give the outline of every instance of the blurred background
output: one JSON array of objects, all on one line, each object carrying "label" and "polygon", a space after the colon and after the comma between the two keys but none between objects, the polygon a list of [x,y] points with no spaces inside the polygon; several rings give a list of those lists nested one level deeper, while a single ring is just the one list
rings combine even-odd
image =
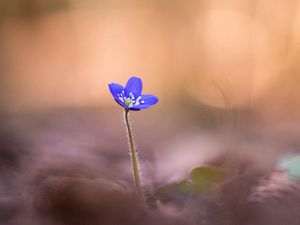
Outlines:
[{"label": "blurred background", "polygon": [[114,1],[46,0],[42,1],[30,0],[3,0],[0,5],[1,33],[1,106],[5,111],[20,112],[61,107],[81,107],[85,106],[110,107],[114,104],[107,90],[107,83],[113,81],[125,83],[128,77],[134,74],[143,78],[146,91],[155,91],[162,101],[161,108],[184,101],[189,101],[217,108],[232,107],[250,108],[272,117],[282,115],[297,116],[298,110],[296,105],[297,92],[300,24],[299,2],[294,0],[286,1],[277,1],[275,5],[270,1],[191,1],[187,3],[183,1],[138,1],[130,0]]},{"label": "blurred background", "polygon": [[[26,183],[29,192],[34,189],[30,180],[42,179],[39,173],[57,175],[52,169],[62,171],[63,176],[70,173],[109,177],[131,181],[131,170],[122,118],[123,111],[113,100],[107,86],[111,81],[125,85],[128,78],[133,75],[141,77],[144,84],[144,92],[158,95],[160,103],[148,110],[131,113],[137,146],[140,152],[145,184],[150,186],[180,179],[194,166],[200,165],[226,152],[250,160],[252,165],[263,170],[271,169],[279,158],[299,151],[300,92],[298,86],[300,78],[300,2],[296,0],[227,0],[223,1],[143,0],[0,0],[0,91],[1,151],[0,156],[2,164],[1,171],[3,183],[0,195],[15,196]],[[21,197],[27,199],[28,192]]]}]

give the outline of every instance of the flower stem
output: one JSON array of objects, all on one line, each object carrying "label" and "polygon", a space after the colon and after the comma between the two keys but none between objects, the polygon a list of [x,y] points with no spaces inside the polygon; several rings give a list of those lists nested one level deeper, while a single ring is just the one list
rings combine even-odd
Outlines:
[{"label": "flower stem", "polygon": [[125,109],[125,115],[124,113],[127,130],[130,147],[130,155],[131,155],[133,171],[134,175],[134,179],[137,195],[139,199],[142,203],[143,204],[145,203],[145,199],[142,186],[141,184],[141,180],[139,171],[137,154],[135,149],[133,137],[129,121],[128,117],[129,111],[128,109]]}]

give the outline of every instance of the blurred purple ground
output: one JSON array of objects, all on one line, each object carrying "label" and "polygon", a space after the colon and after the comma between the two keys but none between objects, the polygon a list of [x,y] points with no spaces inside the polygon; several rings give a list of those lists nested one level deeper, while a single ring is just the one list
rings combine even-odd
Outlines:
[{"label": "blurred purple ground", "polygon": [[130,160],[128,156],[127,144],[121,109],[77,109],[73,108],[56,110],[49,112],[13,115],[8,116],[2,115],[0,141],[1,182],[0,191],[0,223],[8,225],[57,225],[148,224],[214,224],[265,225],[299,224],[299,183],[290,180],[282,173],[277,171],[276,164],[278,159],[289,152],[296,152],[299,144],[296,129],[289,125],[288,131],[282,126],[278,128],[259,122],[248,113],[239,113],[235,125],[223,118],[227,111],[220,112],[203,107],[202,113],[187,111],[176,111],[170,109],[170,113],[150,112],[132,113],[131,118],[141,161],[145,189],[151,194],[157,188],[171,182],[180,181],[193,167],[205,164],[216,166],[226,172],[226,180],[220,187],[220,196],[216,202],[201,196],[190,199],[182,205],[176,199],[170,199],[166,202],[152,197],[152,207],[146,214],[136,201],[132,181]]}]

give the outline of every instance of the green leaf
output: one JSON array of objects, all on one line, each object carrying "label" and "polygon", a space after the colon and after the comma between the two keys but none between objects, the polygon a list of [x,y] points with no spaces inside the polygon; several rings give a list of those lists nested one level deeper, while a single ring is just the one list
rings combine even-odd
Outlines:
[{"label": "green leaf", "polygon": [[192,170],[187,178],[179,182],[173,183],[168,184],[159,188],[155,190],[154,196],[159,199],[163,202],[170,202],[183,203],[187,201],[191,196],[198,196],[200,195],[208,197],[212,200],[218,199],[219,193],[215,188],[222,182],[223,182],[225,177],[223,171],[215,167],[211,166],[200,166],[202,167],[197,167]]},{"label": "green leaf", "polygon": [[197,193],[200,193],[209,191],[217,185],[223,182],[225,176],[223,172],[219,169],[215,167],[211,166],[203,166],[195,168],[190,172],[190,178],[192,183],[193,191]]},{"label": "green leaf", "polygon": [[291,157],[282,160],[279,164],[279,167],[284,170],[292,177],[298,179],[300,179],[300,155],[295,156]]}]

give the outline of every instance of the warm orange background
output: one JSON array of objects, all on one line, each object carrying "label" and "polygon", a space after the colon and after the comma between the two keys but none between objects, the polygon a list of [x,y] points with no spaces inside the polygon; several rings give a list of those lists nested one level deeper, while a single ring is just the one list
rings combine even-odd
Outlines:
[{"label": "warm orange background", "polygon": [[5,111],[19,112],[70,106],[115,106],[108,91],[107,83],[114,81],[124,83],[130,75],[138,75],[144,79],[145,92],[156,94],[160,97],[162,108],[190,101],[208,106],[234,108],[249,108],[268,118],[298,118],[300,112],[298,102],[299,95],[300,15],[300,3],[294,0],[282,0],[276,1],[264,0],[188,1],[178,0],[168,1],[132,0],[116,1],[50,0],[46,1],[22,0],[11,0],[1,2],[0,45],[1,105]]}]

